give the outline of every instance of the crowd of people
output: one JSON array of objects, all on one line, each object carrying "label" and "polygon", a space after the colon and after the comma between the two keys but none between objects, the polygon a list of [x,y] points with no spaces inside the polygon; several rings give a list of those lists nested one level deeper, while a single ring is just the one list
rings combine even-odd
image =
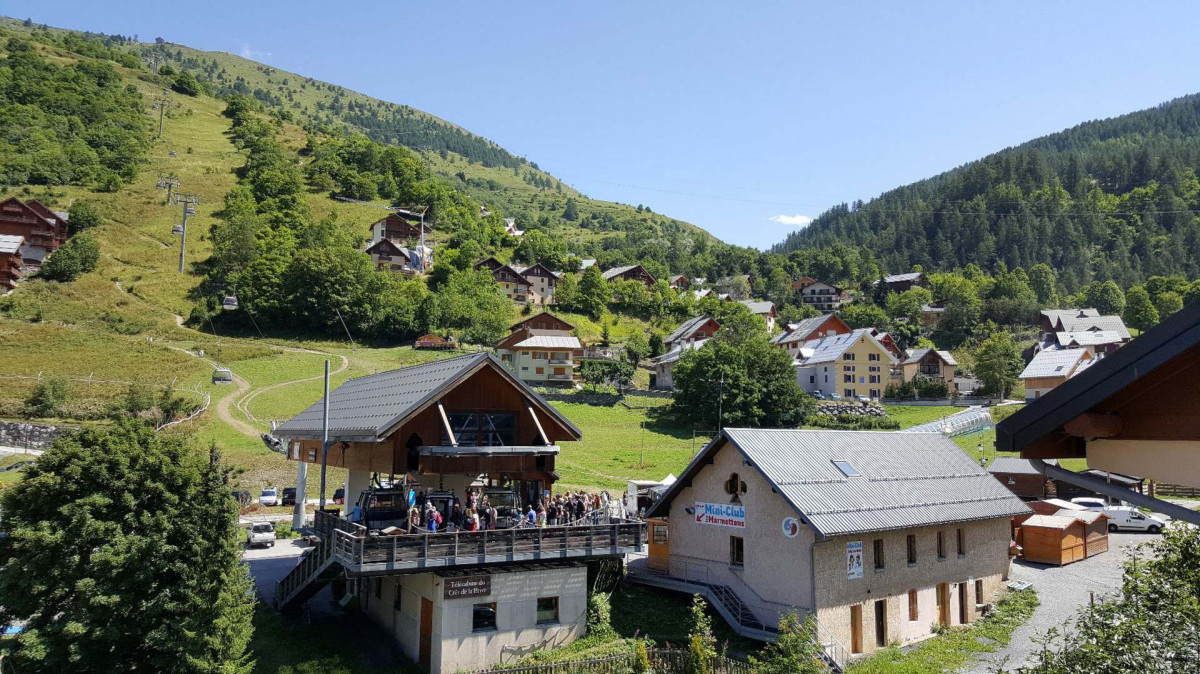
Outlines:
[{"label": "crowd of people", "polygon": [[531,527],[557,526],[575,524],[596,524],[604,517],[625,518],[623,501],[613,499],[607,490],[591,494],[580,490],[576,492],[559,493],[543,501],[528,505],[522,519],[522,526]]}]

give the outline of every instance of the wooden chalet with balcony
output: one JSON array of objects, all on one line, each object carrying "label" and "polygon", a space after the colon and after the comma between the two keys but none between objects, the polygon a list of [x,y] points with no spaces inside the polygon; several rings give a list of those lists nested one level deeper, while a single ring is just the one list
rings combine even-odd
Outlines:
[{"label": "wooden chalet with balcony", "polygon": [[21,255],[21,250],[23,243],[23,237],[14,235],[0,234],[0,294],[15,288],[20,279],[23,262]]},{"label": "wooden chalet with balcony", "polygon": [[398,209],[370,225],[371,237],[372,242],[382,239],[388,239],[401,242],[418,239],[422,236],[422,231],[427,235],[433,232],[432,227],[423,221],[423,214],[414,211]]},{"label": "wooden chalet with balcony", "polygon": [[[644,524],[606,515],[559,526],[471,529],[452,525],[445,530],[374,528],[372,516],[356,507],[349,520],[318,510],[314,525],[320,540],[277,585],[274,604],[282,610],[299,606],[332,580],[358,598],[358,607],[391,634],[407,655],[429,672],[473,670],[499,662],[515,651],[545,642],[564,644],[586,633],[587,563],[623,557],[642,548]],[[328,395],[328,443],[323,446],[323,400],[275,428],[276,443],[291,461],[320,467],[324,448],[327,465],[347,469],[346,503],[374,506],[380,494],[398,491],[370,486],[378,480],[403,485],[399,496],[385,504],[407,519],[408,508],[442,498],[466,505],[471,497],[495,488],[513,496],[519,513],[536,504],[554,487],[559,443],[581,440],[580,431],[489,353],[477,353],[349,380]],[[302,478],[297,499],[305,497]]]},{"label": "wooden chalet with balcony", "polygon": [[643,283],[649,288],[653,287],[656,281],[654,277],[645,269],[640,265],[631,265],[612,268],[603,272],[602,276],[606,281],[625,280],[639,281]]},{"label": "wooden chalet with balcony", "polygon": [[17,236],[22,237],[21,255],[24,265],[40,266],[48,256],[58,248],[67,238],[67,219],[65,215],[51,211],[35,200],[24,203],[13,196],[0,202],[0,235]]}]

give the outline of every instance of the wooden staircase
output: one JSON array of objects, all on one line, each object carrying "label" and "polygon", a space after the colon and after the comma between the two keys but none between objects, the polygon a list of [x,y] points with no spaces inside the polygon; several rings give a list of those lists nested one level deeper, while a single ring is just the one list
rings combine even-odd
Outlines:
[{"label": "wooden staircase", "polygon": [[324,537],[302,557],[299,563],[283,578],[277,582],[274,603],[275,608],[282,611],[302,604],[314,595],[342,570],[335,560],[333,541],[331,537]]}]

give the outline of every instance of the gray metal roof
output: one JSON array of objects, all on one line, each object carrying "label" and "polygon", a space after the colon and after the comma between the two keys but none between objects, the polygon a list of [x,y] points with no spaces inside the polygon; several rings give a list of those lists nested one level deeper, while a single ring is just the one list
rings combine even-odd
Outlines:
[{"label": "gray metal roof", "polygon": [[[995,473],[1031,475],[1038,475],[1041,473],[1035,469],[1029,459],[1025,459],[1018,457],[997,457],[988,468],[988,472]],[[1057,466],[1057,461],[1052,459],[1045,462]]]},{"label": "gray metal roof", "polygon": [[534,335],[513,346],[512,348],[556,348],[581,349],[582,345],[577,337],[569,336],[541,335]]},{"label": "gray metal roof", "polygon": [[1096,317],[1100,315],[1098,310],[1094,308],[1085,308],[1081,309],[1053,309],[1041,310],[1041,315],[1053,320],[1064,317]]},{"label": "gray metal roof", "polygon": [[[925,347],[909,350],[907,358],[902,362],[909,364],[918,362],[927,354],[935,349]],[[936,352],[945,363],[953,366],[957,366],[957,362],[949,351],[941,350],[936,350]]]},{"label": "gray metal roof", "polygon": [[803,342],[826,321],[834,314],[826,314],[820,316],[807,318],[793,324],[789,324],[786,332],[778,335],[772,339],[772,343],[779,344],[785,344],[798,341]]},{"label": "gray metal roof", "polygon": [[[869,431],[835,431],[776,429],[726,429],[692,461],[666,495],[651,508],[650,515],[666,515],[670,502],[708,462],[710,456],[728,444],[734,445],[819,535],[832,536],[1006,517],[1029,512],[1024,503],[949,440],[939,435]],[[862,477],[846,477],[832,461],[848,461]]]},{"label": "gray metal roof", "polygon": [[688,320],[683,323],[670,334],[664,341],[667,345],[680,340],[685,340],[689,338],[711,318],[706,315],[702,315]]},{"label": "gray metal roof", "polygon": [[919,278],[923,275],[922,272],[911,272],[908,273],[889,275],[884,278],[884,283],[892,283],[915,280]]},{"label": "gray metal roof", "polygon": [[[859,338],[865,335],[873,341],[878,342],[871,334],[871,328],[861,328],[848,333],[829,336],[806,342],[803,347],[813,349],[813,354],[804,360],[804,365],[810,365],[835,361],[857,342]],[[880,345],[880,349],[888,355],[888,362],[895,360],[886,349]]]},{"label": "gray metal roof", "polygon": [[604,279],[610,279],[638,267],[640,265],[627,265],[613,268],[605,271],[601,274]]},{"label": "gray metal roof", "polygon": [[751,312],[757,315],[770,313],[775,307],[774,302],[766,301],[741,300],[739,303],[751,310]]},{"label": "gray metal roof", "polygon": [[662,364],[676,362],[680,359],[685,351],[700,349],[707,343],[708,339],[704,339],[677,345],[666,353],[651,360],[656,364]]},{"label": "gray metal roof", "polygon": [[20,248],[23,243],[23,237],[18,235],[0,235],[0,253],[16,253]]},{"label": "gray metal roof", "polygon": [[[463,377],[479,367],[492,366],[539,405],[548,414],[577,437],[581,435],[577,428],[525,384],[514,376],[490,353],[483,352],[450,358],[387,372],[369,375],[348,380],[329,394],[329,436],[331,441],[375,441],[381,438],[403,419],[443,393]],[[320,439],[322,435],[322,403],[320,399],[303,411],[277,427],[273,433],[278,437],[293,439]]]},{"label": "gray metal roof", "polygon": [[1125,340],[1117,330],[1084,330],[1073,332],[1058,332],[1054,334],[1058,344],[1065,347],[1073,344],[1081,346],[1091,346],[1117,343]]},{"label": "gray metal roof", "polygon": [[1115,331],[1125,340],[1131,339],[1131,335],[1120,316],[1090,316],[1081,318],[1069,317],[1061,317],[1060,322],[1064,332],[1079,332],[1091,330],[1096,331]]},{"label": "gray metal roof", "polygon": [[1081,358],[1090,355],[1085,349],[1051,349],[1038,352],[1024,369],[1018,377],[1022,379],[1037,377],[1070,377]]}]

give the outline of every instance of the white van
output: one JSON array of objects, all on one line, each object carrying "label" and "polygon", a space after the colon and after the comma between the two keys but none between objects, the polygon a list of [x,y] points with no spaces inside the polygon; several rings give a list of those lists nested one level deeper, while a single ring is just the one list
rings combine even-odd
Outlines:
[{"label": "white van", "polygon": [[1153,513],[1147,514],[1128,506],[1114,506],[1103,509],[1103,513],[1110,518],[1108,526],[1109,531],[1128,530],[1144,531],[1155,534],[1161,532],[1168,522],[1161,516]]},{"label": "white van", "polygon": [[266,487],[260,492],[259,503],[263,506],[276,506],[280,505],[279,493],[276,487]]}]

